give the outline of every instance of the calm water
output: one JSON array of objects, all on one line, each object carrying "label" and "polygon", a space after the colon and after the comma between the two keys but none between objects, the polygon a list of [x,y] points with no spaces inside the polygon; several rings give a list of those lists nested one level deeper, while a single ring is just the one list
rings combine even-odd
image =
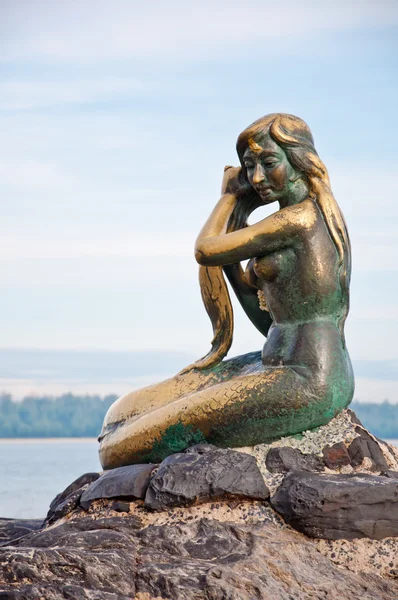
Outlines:
[{"label": "calm water", "polygon": [[6,441],[0,440],[0,517],[19,518],[40,518],[46,515],[51,500],[77,477],[86,472],[97,471],[101,469],[98,457],[98,442],[94,439],[84,439],[66,440],[59,439],[55,440],[18,440]]},{"label": "calm water", "polygon": [[[18,440],[6,441],[0,440],[0,517],[17,518],[43,518],[46,514],[51,500],[77,477],[86,472],[100,470],[100,465],[98,457],[98,443],[95,439],[78,440]],[[398,439],[389,441],[398,447]]]}]

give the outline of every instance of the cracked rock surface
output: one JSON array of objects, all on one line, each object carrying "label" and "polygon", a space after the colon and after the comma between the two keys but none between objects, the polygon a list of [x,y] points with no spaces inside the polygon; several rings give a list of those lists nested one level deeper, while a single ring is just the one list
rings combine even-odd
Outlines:
[{"label": "cracked rock surface", "polygon": [[287,529],[279,529],[270,524],[242,525],[205,519],[192,523],[182,522],[172,525],[141,527],[139,520],[131,516],[103,518],[87,514],[84,518],[63,522],[39,532],[33,532],[15,544],[0,549],[0,597],[12,600],[59,600],[66,597],[75,600],[131,600],[139,598],[189,600],[305,600],[309,598],[333,600],[390,600],[398,595],[398,585],[371,573],[354,573],[336,566],[300,534]]},{"label": "cracked rock surface", "polygon": [[165,459],[150,482],[145,498],[145,506],[153,510],[163,510],[172,506],[186,506],[200,500],[231,495],[264,500],[269,499],[269,491],[265,484],[255,459],[249,455],[228,449],[221,449],[211,445],[203,444],[190,448],[187,452],[173,455]]}]

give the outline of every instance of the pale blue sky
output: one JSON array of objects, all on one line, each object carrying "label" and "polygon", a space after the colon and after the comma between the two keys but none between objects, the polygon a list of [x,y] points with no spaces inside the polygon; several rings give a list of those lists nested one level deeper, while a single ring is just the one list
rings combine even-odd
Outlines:
[{"label": "pale blue sky", "polygon": [[[207,351],[212,331],[201,303],[192,249],[197,233],[218,197],[224,164],[237,164],[234,141],[242,129],[259,116],[274,111],[289,112],[303,117],[312,129],[318,151],[329,170],[333,189],[347,219],[353,247],[352,304],[347,326],[348,345],[354,360],[398,360],[397,257],[397,109],[398,5],[397,1],[310,1],[274,3],[263,1],[150,2],[145,8],[139,1],[43,1],[3,0],[0,6],[0,172],[2,227],[0,241],[0,319],[2,348],[171,349],[200,356]],[[237,307],[233,354],[261,348],[262,340]],[[373,393],[398,399],[397,381],[376,382],[359,377],[358,397]]]}]

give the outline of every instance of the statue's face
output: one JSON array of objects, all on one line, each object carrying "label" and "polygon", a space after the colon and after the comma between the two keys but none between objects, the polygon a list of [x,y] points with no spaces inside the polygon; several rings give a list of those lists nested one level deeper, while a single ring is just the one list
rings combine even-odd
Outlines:
[{"label": "statue's face", "polygon": [[284,151],[268,134],[259,134],[248,141],[248,147],[244,153],[243,157],[243,161],[247,171],[248,180],[260,197],[264,205],[278,200],[284,206],[291,195],[294,187],[293,181],[299,176],[290,164]]}]

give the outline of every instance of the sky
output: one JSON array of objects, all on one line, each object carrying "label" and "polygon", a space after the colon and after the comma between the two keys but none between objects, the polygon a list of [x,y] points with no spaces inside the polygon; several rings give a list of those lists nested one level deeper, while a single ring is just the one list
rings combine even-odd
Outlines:
[{"label": "sky", "polygon": [[[218,198],[224,165],[238,163],[234,144],[239,133],[251,122],[269,112],[289,112],[305,119],[313,131],[317,151],[329,170],[333,191],[346,217],[353,247],[351,310],[346,327],[348,348],[353,359],[370,367],[357,378],[357,398],[398,401],[398,371],[391,369],[385,379],[375,377],[375,360],[398,365],[397,202],[398,9],[397,1],[306,0],[275,3],[267,0],[180,2],[102,0],[2,0],[0,7],[0,163],[0,327],[2,348],[156,351],[170,350],[200,357],[207,352],[212,335],[210,323],[201,303],[193,247],[197,234]],[[263,340],[236,305],[235,340],[230,356],[261,348]],[[252,219],[262,218],[261,208]]]}]

